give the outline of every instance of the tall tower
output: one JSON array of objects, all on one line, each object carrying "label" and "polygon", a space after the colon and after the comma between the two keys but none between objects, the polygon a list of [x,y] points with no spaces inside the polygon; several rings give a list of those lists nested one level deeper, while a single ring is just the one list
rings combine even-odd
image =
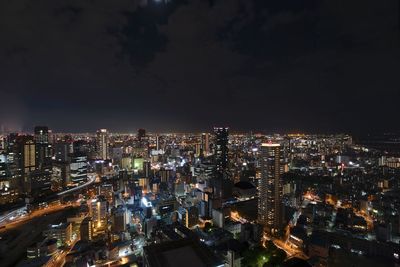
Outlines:
[{"label": "tall tower", "polygon": [[259,223],[263,225],[267,231],[272,234],[276,234],[279,230],[283,228],[282,191],[282,183],[281,176],[282,172],[281,157],[282,152],[280,144],[267,143],[263,143],[261,147],[261,157],[260,161],[261,167],[261,177],[259,187],[258,219]]},{"label": "tall tower", "polygon": [[37,158],[36,147],[32,137],[30,136],[18,136],[16,140],[16,145],[14,146],[16,154],[14,159],[16,164],[16,169],[19,177],[21,177],[21,186],[24,193],[30,193],[31,189],[30,182],[31,177],[31,173],[36,172],[37,166],[36,160]]},{"label": "tall tower", "polygon": [[226,173],[228,165],[228,137],[229,135],[228,128],[222,127],[216,127],[214,128],[215,138],[215,158],[216,170],[217,174],[221,174],[223,175]]},{"label": "tall tower", "polygon": [[229,178],[228,165],[228,138],[229,134],[228,132],[228,128],[220,127],[215,127],[214,130],[215,135],[214,154],[215,171],[211,182],[213,190],[213,208],[221,208],[223,201],[232,197],[232,193],[233,183]]},{"label": "tall tower", "polygon": [[201,140],[201,147],[203,155],[207,157],[209,154],[210,145],[209,142],[209,133],[202,133]]},{"label": "tall tower", "polygon": [[144,129],[138,129],[137,138],[139,141],[143,141],[142,140],[146,135],[146,130]]},{"label": "tall tower", "polygon": [[23,141],[22,142],[22,154],[21,158],[22,162],[22,166],[23,174],[25,175],[29,175],[32,171],[36,170],[36,151],[34,142],[28,137],[24,137]]},{"label": "tall tower", "polygon": [[49,142],[49,130],[47,126],[36,126],[34,129],[34,137],[35,143],[40,144],[48,144]]},{"label": "tall tower", "polygon": [[97,131],[96,148],[97,152],[97,156],[100,160],[101,159],[105,160],[109,158],[108,151],[109,142],[108,137],[108,133],[107,129],[101,129]]},{"label": "tall tower", "polygon": [[52,159],[52,147],[49,141],[49,130],[47,126],[36,126],[34,129],[34,142],[35,140],[37,158],[36,160],[37,168],[42,171],[51,171]]}]

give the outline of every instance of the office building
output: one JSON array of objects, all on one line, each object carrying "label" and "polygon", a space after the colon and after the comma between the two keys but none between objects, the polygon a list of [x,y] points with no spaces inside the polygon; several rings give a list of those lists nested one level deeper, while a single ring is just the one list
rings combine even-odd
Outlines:
[{"label": "office building", "polygon": [[126,209],[122,207],[120,207],[112,209],[112,215],[111,219],[112,223],[112,230],[114,233],[118,233],[126,231],[127,227],[127,214]]},{"label": "office building", "polygon": [[191,228],[197,225],[198,224],[199,216],[199,211],[197,207],[193,206],[192,206],[188,208],[187,207],[185,217],[186,215],[185,221],[185,225],[187,228]]},{"label": "office building", "polygon": [[58,142],[54,145],[55,158],[56,162],[67,162],[69,159],[69,154],[71,154],[73,152],[72,145],[70,142],[62,141]]},{"label": "office building", "polygon": [[91,241],[93,238],[93,227],[92,220],[90,217],[86,217],[82,222],[80,225],[80,239],[83,241]]},{"label": "office building", "polygon": [[48,229],[43,232],[43,235],[48,238],[53,238],[57,240],[57,246],[59,247],[64,246],[71,242],[72,236],[72,224],[70,223],[61,223],[54,225],[50,225]]},{"label": "office building", "polygon": [[49,141],[49,131],[48,127],[44,126],[36,126],[34,129],[34,141],[36,148],[36,164],[38,169],[42,171],[51,171],[52,159],[52,147]]},{"label": "office building", "polygon": [[209,133],[202,133],[201,138],[201,148],[203,156],[208,156],[210,153],[209,135]]},{"label": "office building", "polygon": [[75,153],[71,155],[70,164],[70,169],[69,167],[71,179],[70,183],[74,184],[79,184],[84,182],[87,181],[87,156],[79,153]]},{"label": "office building", "polygon": [[142,141],[142,140],[146,135],[146,130],[144,129],[138,129],[137,139],[140,141]]},{"label": "office building", "polygon": [[101,129],[97,131],[96,146],[97,155],[98,159],[100,159],[104,160],[109,159],[109,153],[108,149],[109,149],[108,131],[105,129]]},{"label": "office building", "polygon": [[30,172],[27,178],[25,185],[26,192],[35,197],[38,196],[43,196],[50,193],[52,185],[51,181],[52,177],[52,171],[42,170],[37,170]]}]

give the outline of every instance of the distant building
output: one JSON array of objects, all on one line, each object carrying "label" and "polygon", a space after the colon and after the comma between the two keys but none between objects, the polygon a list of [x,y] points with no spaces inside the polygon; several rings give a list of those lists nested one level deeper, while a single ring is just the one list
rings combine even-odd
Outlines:
[{"label": "distant building", "polygon": [[144,129],[138,129],[137,138],[139,141],[143,141],[142,140],[146,135],[146,130]]},{"label": "distant building", "polygon": [[203,156],[209,156],[210,152],[209,134],[210,133],[202,133],[201,138],[201,148]]},{"label": "distant building", "polygon": [[44,171],[51,171],[52,159],[52,146],[50,142],[49,134],[49,130],[47,126],[36,126],[34,129],[34,140],[36,148],[36,164],[38,169]]},{"label": "distant building", "polygon": [[96,142],[96,147],[97,157],[104,160],[109,159],[109,138],[107,129],[101,129],[97,131]]},{"label": "distant building", "polygon": [[69,159],[69,153],[70,155],[73,151],[72,149],[72,145],[70,142],[66,142],[62,141],[63,142],[59,142],[55,143],[54,147],[55,157],[56,162],[67,162]]}]

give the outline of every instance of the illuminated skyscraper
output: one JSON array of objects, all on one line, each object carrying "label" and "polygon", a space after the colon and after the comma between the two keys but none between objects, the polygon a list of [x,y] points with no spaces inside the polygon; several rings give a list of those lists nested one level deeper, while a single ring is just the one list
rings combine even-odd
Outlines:
[{"label": "illuminated skyscraper", "polygon": [[203,133],[201,137],[201,146],[202,152],[204,156],[208,156],[210,153],[209,148],[210,150],[209,137],[209,133]]},{"label": "illuminated skyscraper", "polygon": [[107,219],[108,203],[104,196],[98,196],[98,198],[96,199],[91,200],[90,207],[89,205],[90,216],[92,217],[94,232],[96,234],[104,232],[104,231],[107,227]]},{"label": "illuminated skyscraper", "polygon": [[24,176],[25,175],[27,175],[36,170],[36,149],[35,144],[31,138],[27,137],[23,137],[21,141],[22,150],[21,151],[21,164]]},{"label": "illuminated skyscraper", "polygon": [[261,170],[261,177],[259,187],[258,219],[259,223],[263,225],[268,232],[274,234],[283,228],[282,193],[282,184],[281,175],[283,171],[281,161],[281,147],[279,144],[265,143],[261,147],[261,156],[260,160]]},{"label": "illuminated skyscraper", "polygon": [[70,162],[70,174],[71,180],[69,181],[73,184],[77,184],[82,183],[87,181],[87,156],[83,154],[79,153],[75,153],[71,155]]},{"label": "illuminated skyscraper", "polygon": [[215,160],[217,176],[218,175],[224,176],[227,170],[228,164],[228,128],[222,127],[216,127],[214,128],[215,138]]},{"label": "illuminated skyscraper", "polygon": [[36,145],[32,136],[18,136],[16,143],[15,150],[16,148],[15,160],[17,165],[16,173],[22,180],[21,184],[24,192],[29,194],[38,189],[40,190],[41,186],[48,187],[50,179],[49,171],[43,172],[38,169],[37,158],[38,160]]},{"label": "illuminated skyscraper", "polygon": [[40,144],[48,144],[49,142],[49,130],[47,126],[36,126],[34,129],[34,139],[35,143]]},{"label": "illuminated skyscraper", "polygon": [[34,140],[36,147],[36,157],[37,155],[36,162],[37,168],[42,171],[46,171],[49,172],[51,171],[52,159],[52,147],[49,141],[49,131],[48,127],[44,126],[36,126],[34,129]]},{"label": "illuminated skyscraper", "polygon": [[83,241],[91,241],[93,237],[93,229],[92,220],[90,217],[86,217],[82,222],[80,226],[80,239]]},{"label": "illuminated skyscraper", "polygon": [[96,147],[97,153],[97,157],[104,160],[109,159],[109,154],[108,150],[109,144],[108,135],[108,131],[105,129],[101,129],[97,131]]},{"label": "illuminated skyscraper", "polygon": [[223,201],[232,197],[232,182],[229,178],[228,167],[228,138],[229,134],[228,132],[228,128],[222,127],[215,127],[214,130],[215,135],[214,152],[214,159],[215,169],[213,177],[211,182],[213,190],[213,208],[221,208]]}]

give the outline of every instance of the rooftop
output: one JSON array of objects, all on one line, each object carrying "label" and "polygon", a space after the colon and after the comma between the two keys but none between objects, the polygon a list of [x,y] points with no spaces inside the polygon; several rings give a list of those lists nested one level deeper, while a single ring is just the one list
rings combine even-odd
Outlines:
[{"label": "rooftop", "polygon": [[203,245],[199,242],[188,239],[181,239],[181,240],[165,242],[160,244],[155,244],[148,246],[144,247],[144,255],[147,260],[150,267],[164,267],[183,266],[187,266],[189,263],[191,267],[198,267],[219,266],[223,263],[216,256]]}]

